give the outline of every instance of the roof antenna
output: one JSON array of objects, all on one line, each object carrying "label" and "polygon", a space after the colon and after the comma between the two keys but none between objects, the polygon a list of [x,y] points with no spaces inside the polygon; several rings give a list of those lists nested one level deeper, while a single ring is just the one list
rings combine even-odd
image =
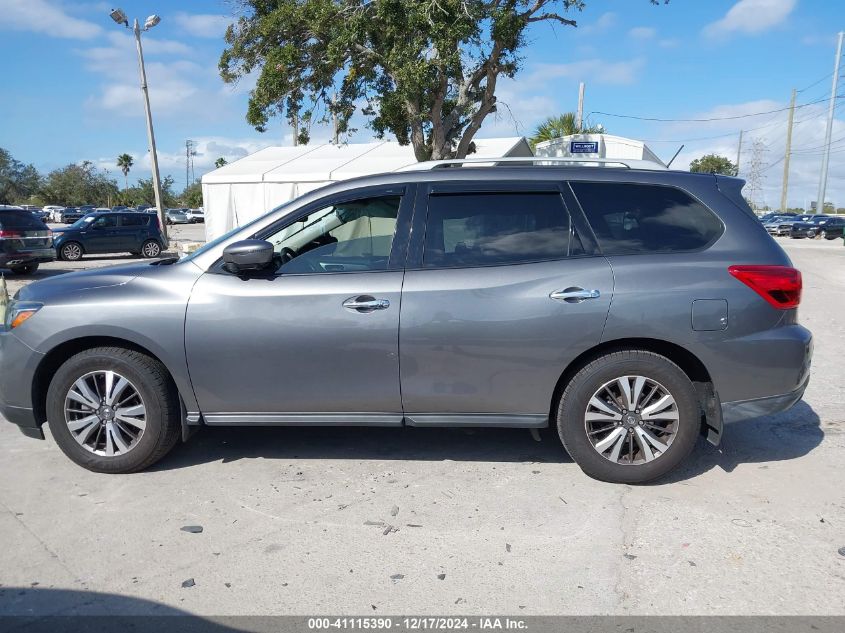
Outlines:
[{"label": "roof antenna", "polygon": [[672,163],[686,145],[682,144],[673,156],[671,160],[667,163],[667,168],[669,168],[670,167]]}]

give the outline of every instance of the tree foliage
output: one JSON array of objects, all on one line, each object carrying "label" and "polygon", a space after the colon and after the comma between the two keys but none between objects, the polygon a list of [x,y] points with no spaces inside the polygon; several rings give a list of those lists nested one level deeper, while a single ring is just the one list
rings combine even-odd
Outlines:
[{"label": "tree foliage", "polygon": [[71,164],[51,172],[45,177],[40,193],[41,198],[46,204],[75,205],[92,204],[102,206],[113,204],[117,198],[118,188],[116,181],[106,172],[100,171],[92,162],[85,161],[80,164]]},{"label": "tree foliage", "polygon": [[[144,204],[149,205],[155,205],[155,197],[152,178],[139,179],[135,185],[127,188],[120,192],[118,199],[120,203],[129,206],[136,206]],[[167,208],[176,206],[178,202],[178,198],[173,189],[174,178],[169,175],[160,179],[163,206]]]},{"label": "tree foliage", "polygon": [[131,155],[127,153],[123,153],[117,157],[116,165],[122,172],[125,178],[125,188],[128,188],[128,174],[130,170],[134,163],[134,159]]},{"label": "tree foliage", "polygon": [[219,169],[220,168],[228,164],[228,162],[224,157],[220,157],[215,160],[215,167]]},{"label": "tree foliage", "polygon": [[588,126],[581,125],[579,126],[576,113],[570,112],[566,112],[559,115],[549,117],[538,126],[530,139],[531,147],[535,147],[538,143],[551,140],[565,136],[577,134],[587,134],[602,133],[605,131],[602,125]]},{"label": "tree foliage", "polygon": [[730,176],[736,176],[738,172],[736,165],[726,157],[715,154],[708,154],[694,160],[690,164],[690,172],[718,174]]},{"label": "tree foliage", "polygon": [[28,202],[31,197],[36,195],[40,187],[41,181],[40,175],[33,165],[26,165],[16,159],[6,150],[0,147],[0,204],[7,204]]},{"label": "tree foliage", "polygon": [[299,128],[299,142],[308,143],[310,124],[336,116],[341,135],[350,132],[349,121],[359,106],[378,137],[392,133],[401,144],[412,144],[417,160],[467,156],[473,138],[487,116],[497,110],[496,88],[499,77],[514,77],[520,69],[520,54],[529,41],[530,28],[540,22],[569,28],[577,25],[572,15],[583,8],[585,0],[298,0],[241,0],[244,15],[226,30],[226,43],[219,65],[222,78],[231,83],[257,71],[258,80],[250,95],[246,119],[255,128],[264,132],[271,117],[282,116]]},{"label": "tree foliage", "polygon": [[197,181],[185,188],[180,197],[180,202],[183,207],[196,208],[203,206],[202,188],[200,181]]}]

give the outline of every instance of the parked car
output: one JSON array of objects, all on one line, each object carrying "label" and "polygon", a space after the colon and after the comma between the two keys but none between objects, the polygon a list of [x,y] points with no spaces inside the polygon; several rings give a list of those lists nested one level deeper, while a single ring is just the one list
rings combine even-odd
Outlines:
[{"label": "parked car", "polygon": [[166,209],[166,218],[167,224],[184,224],[191,223],[187,215],[183,210],[179,209]]},{"label": "parked car", "polygon": [[194,209],[188,209],[186,213],[191,223],[204,223],[204,208],[196,208]]},{"label": "parked car", "polygon": [[805,222],[796,222],[791,226],[790,237],[795,238],[809,238],[834,239],[838,237],[843,237],[843,228],[845,228],[845,217],[839,217],[828,215],[815,215]]},{"label": "parked car", "polygon": [[763,215],[758,218],[761,223],[765,224],[771,221],[775,218],[788,218],[796,216],[797,214],[793,212],[770,212]]},{"label": "parked car", "polygon": [[112,207],[111,208],[112,211],[125,211],[130,210],[129,207],[122,205],[117,205]]},{"label": "parked car", "polygon": [[79,260],[84,254],[94,254],[127,252],[149,258],[157,258],[161,253],[164,242],[156,216],[131,212],[110,212],[90,213],[85,216],[66,229],[56,229],[54,233],[54,246],[59,259],[72,261]]},{"label": "parked car", "polygon": [[29,211],[18,208],[5,206],[0,208],[0,268],[7,268],[16,274],[32,274],[37,270],[40,264],[54,260],[55,256],[52,246],[52,233],[46,225]]},{"label": "parked car", "polygon": [[37,209],[30,212],[41,221],[45,223],[50,220],[50,213],[42,209]]},{"label": "parked car", "polygon": [[50,213],[50,217],[49,221],[56,223],[60,221],[60,214],[64,209],[64,207],[56,205],[48,205],[43,208]]},{"label": "parked car", "polygon": [[789,235],[792,224],[797,220],[793,217],[775,216],[763,224],[764,227],[769,234],[775,236],[782,236]]},{"label": "parked car", "polygon": [[42,438],[45,419],[59,447],[76,463],[98,472],[131,472],[151,466],[197,425],[319,425],[556,427],[566,449],[586,474],[607,481],[637,483],[663,476],[684,461],[702,433],[716,445],[726,424],[787,409],[800,399],[808,383],[813,337],[797,320],[802,278],[778,244],[770,239],[741,196],[742,180],[709,174],[605,167],[513,166],[505,159],[496,167],[436,169],[456,162],[421,163],[416,169],[338,182],[306,194],[208,244],[188,257],[67,274],[25,286],[9,309],[15,329],[0,336],[0,411],[27,435]]},{"label": "parked car", "polygon": [[86,214],[77,208],[71,207],[67,207],[60,212],[60,218],[59,222],[65,224],[72,224],[77,221]]}]

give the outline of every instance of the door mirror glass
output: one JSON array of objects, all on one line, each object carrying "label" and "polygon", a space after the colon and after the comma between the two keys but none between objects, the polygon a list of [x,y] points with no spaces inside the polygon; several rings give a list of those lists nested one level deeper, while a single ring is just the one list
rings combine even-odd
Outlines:
[{"label": "door mirror glass", "polygon": [[263,240],[249,239],[236,242],[226,247],[223,253],[224,269],[231,273],[238,274],[263,270],[269,267],[274,258],[274,251],[273,244]]}]

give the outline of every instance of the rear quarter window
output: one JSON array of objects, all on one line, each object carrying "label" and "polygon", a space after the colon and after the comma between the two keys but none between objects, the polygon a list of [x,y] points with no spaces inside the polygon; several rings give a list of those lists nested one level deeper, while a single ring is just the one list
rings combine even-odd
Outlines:
[{"label": "rear quarter window", "polygon": [[47,228],[43,222],[27,211],[0,211],[0,228],[13,229],[38,230],[46,230]]},{"label": "rear quarter window", "polygon": [[146,226],[149,222],[149,218],[144,215],[138,214],[132,214],[130,215],[125,215],[121,216],[121,225],[124,227],[133,227]]},{"label": "rear quarter window", "polygon": [[723,232],[723,224],[713,212],[686,192],[671,186],[643,184],[596,182],[570,182],[571,186],[596,236],[603,254],[608,255],[646,253],[664,253],[698,251],[711,245]]}]

